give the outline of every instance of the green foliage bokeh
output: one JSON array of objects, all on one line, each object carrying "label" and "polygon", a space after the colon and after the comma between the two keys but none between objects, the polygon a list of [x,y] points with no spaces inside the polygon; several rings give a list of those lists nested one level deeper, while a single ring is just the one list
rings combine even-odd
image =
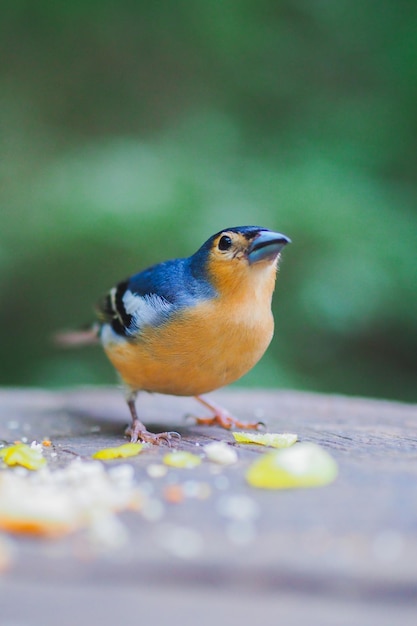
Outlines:
[{"label": "green foliage bokeh", "polygon": [[417,149],[417,5],[405,1],[372,3],[295,0],[214,2],[79,1],[21,0],[5,7],[1,21],[0,116],[0,282],[1,384],[58,386],[114,382],[114,373],[99,350],[60,352],[49,341],[53,331],[90,322],[95,301],[115,282],[160,259],[191,254],[208,236],[226,226],[255,223],[286,233],[294,242],[285,251],[274,302],[277,334],[265,358],[240,384],[263,385],[417,400],[417,207],[416,159]]}]

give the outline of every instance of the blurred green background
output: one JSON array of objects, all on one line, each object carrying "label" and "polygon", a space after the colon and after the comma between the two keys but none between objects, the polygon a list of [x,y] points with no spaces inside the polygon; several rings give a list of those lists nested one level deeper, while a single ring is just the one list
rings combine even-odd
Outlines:
[{"label": "blurred green background", "polygon": [[190,255],[211,234],[227,226],[253,223],[285,232],[294,242],[285,251],[274,302],[277,335],[262,362],[240,383],[375,396],[417,401],[417,177],[417,2],[381,0],[377,3],[341,0],[176,1],[78,0],[17,0],[2,4],[0,72],[0,282],[1,384],[56,386],[113,382],[116,377],[99,348],[58,352],[49,341],[53,331],[90,322],[95,301],[116,281],[164,258]]}]

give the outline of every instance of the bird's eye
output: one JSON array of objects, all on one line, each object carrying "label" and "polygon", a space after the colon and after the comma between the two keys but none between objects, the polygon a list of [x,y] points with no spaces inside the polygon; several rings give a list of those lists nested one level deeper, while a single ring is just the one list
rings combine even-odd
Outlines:
[{"label": "bird's eye", "polygon": [[219,250],[223,251],[227,250],[231,247],[232,243],[232,241],[230,237],[226,235],[225,235],[221,237],[218,243],[218,246]]}]

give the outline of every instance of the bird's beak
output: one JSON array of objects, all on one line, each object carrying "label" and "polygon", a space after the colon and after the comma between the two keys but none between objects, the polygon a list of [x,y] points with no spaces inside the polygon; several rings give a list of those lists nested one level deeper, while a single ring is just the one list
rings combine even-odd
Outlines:
[{"label": "bird's beak", "polygon": [[289,238],[283,234],[270,231],[260,231],[259,235],[257,235],[251,243],[248,252],[248,259],[250,265],[261,261],[275,259],[281,251],[284,246],[292,242]]}]

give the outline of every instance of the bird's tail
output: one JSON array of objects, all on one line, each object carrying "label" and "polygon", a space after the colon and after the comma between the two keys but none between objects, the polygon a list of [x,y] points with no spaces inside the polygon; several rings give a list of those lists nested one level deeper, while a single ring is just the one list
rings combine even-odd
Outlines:
[{"label": "bird's tail", "polygon": [[53,335],[53,342],[57,347],[66,348],[76,348],[91,345],[99,344],[99,333],[100,327],[97,323],[91,326],[84,329],[64,331],[59,331]]}]

